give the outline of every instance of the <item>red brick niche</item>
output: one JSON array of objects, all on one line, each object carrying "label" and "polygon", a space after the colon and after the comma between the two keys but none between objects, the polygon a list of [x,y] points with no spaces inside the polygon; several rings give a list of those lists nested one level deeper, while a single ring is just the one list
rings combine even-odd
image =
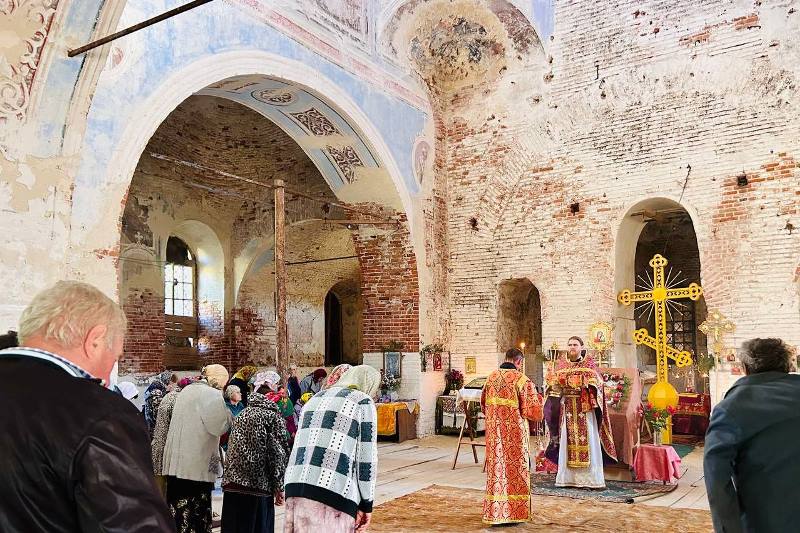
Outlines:
[{"label": "red brick niche", "polygon": [[165,335],[164,300],[162,296],[155,295],[151,289],[131,290],[123,306],[128,322],[122,357],[119,362],[119,374],[157,372],[164,369],[163,355]]},{"label": "red brick niche", "polygon": [[[149,289],[133,289],[123,305],[128,324],[122,357],[120,359],[120,373],[155,373],[165,369],[164,358],[165,330],[164,298]],[[198,332],[200,341],[198,367],[218,362],[230,369],[237,364],[233,338],[224,332],[232,330],[217,306],[206,301],[200,301],[199,306]]]},{"label": "red brick niche", "polygon": [[405,219],[402,215],[403,226],[381,234],[365,230],[354,232],[353,236],[356,252],[359,257],[361,272],[361,290],[363,305],[363,352],[377,352],[391,341],[403,341],[406,350],[417,351],[419,344],[419,290],[416,260]]}]

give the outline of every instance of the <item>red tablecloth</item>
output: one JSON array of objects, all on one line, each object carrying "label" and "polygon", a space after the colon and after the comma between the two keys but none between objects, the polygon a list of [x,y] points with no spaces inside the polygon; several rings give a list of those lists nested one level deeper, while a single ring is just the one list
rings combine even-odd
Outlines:
[{"label": "red tablecloth", "polygon": [[636,481],[660,480],[664,482],[671,482],[673,478],[677,481],[681,474],[680,468],[681,460],[677,453],[672,446],[665,445],[659,446],[648,444],[642,444],[637,448],[633,464]]},{"label": "red tablecloth", "polygon": [[672,429],[674,434],[686,434],[691,435],[704,436],[708,426],[710,414],[710,399],[709,395],[705,395],[693,393],[680,393],[676,414],[672,418]]},{"label": "red tablecloth", "polygon": [[639,417],[638,409],[640,405],[642,390],[638,369],[634,368],[602,368],[600,372],[612,374],[626,374],[631,381],[631,388],[625,401],[616,409],[609,408],[609,415],[614,442],[619,462],[628,465],[632,464],[634,456],[634,449],[638,439]]}]

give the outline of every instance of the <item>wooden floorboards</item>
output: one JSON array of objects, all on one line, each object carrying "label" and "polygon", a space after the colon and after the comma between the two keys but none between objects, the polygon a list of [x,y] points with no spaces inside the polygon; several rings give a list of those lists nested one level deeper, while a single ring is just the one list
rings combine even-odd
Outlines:
[{"label": "wooden floorboards", "polygon": [[[414,492],[433,484],[476,489],[484,489],[485,475],[482,471],[483,449],[478,450],[480,464],[475,464],[470,446],[463,447],[455,470],[451,469],[457,438],[452,436],[436,436],[399,443],[379,442],[379,455],[378,481],[376,489],[376,505]],[[683,459],[683,475],[674,491],[659,497],[638,501],[633,505],[644,505],[677,508],[709,509],[702,472],[702,448],[697,448]],[[283,508],[276,508],[276,532],[281,532],[283,525]],[[214,492],[214,512],[221,513],[221,493]]]}]

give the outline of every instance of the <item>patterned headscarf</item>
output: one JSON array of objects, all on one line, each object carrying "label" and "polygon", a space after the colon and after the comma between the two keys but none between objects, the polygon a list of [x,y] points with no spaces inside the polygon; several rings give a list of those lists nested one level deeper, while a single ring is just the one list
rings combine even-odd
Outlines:
[{"label": "patterned headscarf", "polygon": [[335,367],[331,373],[327,378],[323,386],[323,389],[326,389],[334,385],[341,377],[344,373],[352,368],[352,365],[348,364],[341,364]]},{"label": "patterned headscarf", "polygon": [[258,370],[256,366],[249,365],[243,367],[236,372],[233,377],[240,379],[246,383],[249,381],[252,376],[256,374]]},{"label": "patterned headscarf", "polygon": [[254,386],[253,390],[256,391],[263,385],[266,384],[274,392],[281,380],[279,375],[274,371],[264,371],[258,373],[255,377],[253,386]]},{"label": "patterned headscarf", "polygon": [[373,367],[366,365],[360,365],[352,368],[343,374],[335,386],[356,389],[364,393],[373,398],[376,396],[379,390],[381,381],[381,373]]}]

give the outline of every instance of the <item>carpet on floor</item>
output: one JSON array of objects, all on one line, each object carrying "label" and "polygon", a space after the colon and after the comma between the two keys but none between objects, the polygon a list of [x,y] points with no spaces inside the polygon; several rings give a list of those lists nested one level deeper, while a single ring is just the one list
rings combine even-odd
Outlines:
[{"label": "carpet on floor", "polygon": [[532,486],[531,493],[536,495],[565,497],[582,500],[589,500],[619,503],[633,503],[635,498],[660,494],[665,494],[671,492],[677,488],[677,484],[664,484],[660,482],[633,482],[606,480],[606,489],[587,489],[555,486],[555,474],[535,473],[531,475]]},{"label": "carpet on floor", "polygon": [[433,485],[424,489],[377,506],[374,511],[370,531],[375,533],[418,532],[495,532],[499,531],[524,532],[533,531],[566,532],[615,533],[629,531],[679,531],[683,533],[703,533],[713,531],[709,512],[701,510],[675,509],[637,504],[623,506],[599,501],[577,500],[536,495],[532,496],[532,521],[509,527],[489,527],[482,523],[482,505],[484,493],[478,490]]},{"label": "carpet on floor", "polygon": [[681,458],[683,458],[695,449],[695,446],[686,444],[673,443],[671,445],[679,456]]}]

